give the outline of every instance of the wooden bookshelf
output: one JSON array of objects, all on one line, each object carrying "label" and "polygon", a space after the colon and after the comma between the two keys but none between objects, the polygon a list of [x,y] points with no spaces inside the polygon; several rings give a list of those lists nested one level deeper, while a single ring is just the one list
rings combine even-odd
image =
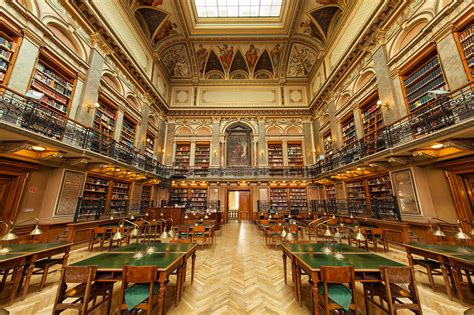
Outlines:
[{"label": "wooden bookshelf", "polygon": [[274,168],[282,168],[283,166],[283,156],[282,143],[280,142],[270,142],[272,143],[268,143],[267,147],[268,153],[268,163],[269,167]]},{"label": "wooden bookshelf", "polygon": [[346,183],[347,199],[350,200],[366,201],[367,199],[366,188],[365,181],[361,181],[350,182]]},{"label": "wooden bookshelf", "polygon": [[128,147],[132,147],[134,146],[135,138],[136,127],[136,123],[126,116],[124,116],[121,134],[120,142],[123,144],[127,145]]},{"label": "wooden bookshelf", "polygon": [[382,111],[380,107],[377,103],[378,99],[378,94],[374,94],[365,101],[361,107],[361,111],[363,127],[363,131],[364,135],[369,135],[384,127],[384,121]]},{"label": "wooden bookshelf", "polygon": [[290,210],[296,210],[301,213],[306,213],[308,208],[307,193],[307,189],[305,188],[289,188],[289,194]]},{"label": "wooden bookshelf", "polygon": [[141,199],[141,208],[145,209],[150,207],[151,197],[151,190],[152,186],[150,185],[144,185],[142,186]]},{"label": "wooden bookshelf", "polygon": [[195,157],[195,166],[201,168],[207,168],[209,167],[210,159],[210,144],[208,143],[198,143],[196,144]]},{"label": "wooden bookshelf", "polygon": [[205,188],[203,189],[199,188],[192,188],[194,189],[190,189],[190,199],[193,210],[205,211],[207,208],[207,189]]},{"label": "wooden bookshelf", "polygon": [[116,180],[112,180],[112,189],[110,197],[110,201],[109,208],[111,213],[115,213],[119,212],[123,213],[127,210],[129,203],[129,196],[130,188],[131,184],[128,182]]},{"label": "wooden bookshelf", "polygon": [[323,141],[324,151],[326,155],[331,155],[333,152],[333,144],[331,134],[331,133],[328,129],[323,135]]},{"label": "wooden bookshelf", "polygon": [[327,185],[325,186],[326,200],[336,200],[336,190],[335,185]]},{"label": "wooden bookshelf", "polygon": [[18,46],[19,41],[19,37],[10,35],[0,31],[0,84],[6,83],[13,67],[14,62],[17,54],[16,53]]},{"label": "wooden bookshelf", "polygon": [[71,100],[74,87],[74,83],[75,79],[71,78],[67,78],[55,67],[51,66],[48,62],[43,60],[40,56],[35,68],[30,87],[33,90],[40,92],[44,94],[40,101],[43,104],[63,115],[68,114],[69,106]]},{"label": "wooden bookshelf", "polygon": [[429,90],[447,90],[448,88],[438,56],[435,50],[434,55],[430,54],[416,65],[402,75],[402,78],[406,101],[410,112],[428,103],[433,98],[428,95]]},{"label": "wooden bookshelf", "polygon": [[104,178],[93,176],[88,174],[85,183],[82,196],[84,200],[97,200],[102,199],[107,200],[109,195],[110,187],[110,180]]},{"label": "wooden bookshelf", "polygon": [[464,25],[457,33],[458,45],[460,49],[464,65],[467,73],[472,82],[474,79],[474,23],[471,17],[471,21]]},{"label": "wooden bookshelf", "polygon": [[145,151],[149,156],[153,156],[154,154],[155,136],[155,135],[149,132],[147,132],[145,147]]},{"label": "wooden bookshelf", "polygon": [[393,197],[393,191],[391,181],[389,175],[383,175],[383,176],[367,179],[368,192],[370,199],[378,199],[391,200]]},{"label": "wooden bookshelf", "polygon": [[176,145],[175,158],[175,172],[179,174],[181,169],[181,173],[186,173],[188,168],[189,168],[190,158],[190,143],[177,143]]},{"label": "wooden bookshelf", "polygon": [[172,188],[170,191],[169,205],[172,206],[185,206],[188,200],[188,189],[186,188]]},{"label": "wooden bookshelf", "polygon": [[288,189],[286,188],[270,188],[270,204],[274,211],[282,210],[288,210]]},{"label": "wooden bookshelf", "polygon": [[345,118],[345,119],[341,120],[342,135],[343,145],[345,146],[352,143],[356,140],[356,132],[353,114],[351,111],[350,115]]},{"label": "wooden bookshelf", "polygon": [[108,102],[104,98],[99,97],[98,103],[100,107],[96,108],[94,119],[93,127],[101,133],[113,138],[115,127],[116,113],[116,109]]}]

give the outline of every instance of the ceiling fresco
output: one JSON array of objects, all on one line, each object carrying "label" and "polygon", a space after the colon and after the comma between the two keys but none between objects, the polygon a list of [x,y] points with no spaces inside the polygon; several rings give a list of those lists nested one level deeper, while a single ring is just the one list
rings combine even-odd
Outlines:
[{"label": "ceiling fresco", "polygon": [[[251,18],[247,23],[254,26],[250,31],[243,30],[239,33],[232,33],[231,28],[244,26],[224,23],[214,29],[200,30],[196,14],[190,11],[194,2],[187,0],[122,0],[130,10],[131,15],[151,47],[170,80],[259,80],[277,80],[288,78],[303,80],[307,79],[324,54],[324,50],[348,9],[348,0],[293,0],[283,2],[286,12],[297,12],[298,17],[291,16],[276,32],[259,25],[257,16],[254,23]],[[214,18],[214,22],[218,24],[219,18]],[[231,33],[236,40],[229,37]],[[294,27],[287,26],[290,22]]]}]

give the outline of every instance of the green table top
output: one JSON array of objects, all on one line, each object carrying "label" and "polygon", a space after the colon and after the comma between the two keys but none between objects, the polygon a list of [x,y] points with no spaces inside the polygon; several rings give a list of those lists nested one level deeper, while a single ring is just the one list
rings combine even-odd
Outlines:
[{"label": "green table top", "polygon": [[323,247],[327,246],[334,251],[339,251],[345,253],[368,253],[365,250],[351,246],[347,244],[332,244],[328,245],[323,243],[315,243],[313,244],[284,244],[283,246],[293,253],[298,252],[310,252],[321,253]]},{"label": "green table top", "polygon": [[359,271],[378,271],[380,266],[405,266],[402,264],[375,254],[355,254],[347,255],[342,259],[337,259],[332,255],[308,253],[296,253],[295,256],[312,269],[318,269],[322,266],[353,266],[356,272]]},{"label": "green table top", "polygon": [[157,253],[145,255],[141,258],[134,258],[134,253],[104,253],[88,258],[72,264],[72,266],[83,266],[96,265],[99,271],[121,271],[124,265],[137,266],[155,266],[160,270],[165,270],[186,254],[182,253]]},{"label": "green table top", "polygon": [[458,253],[462,254],[469,253],[474,253],[474,246],[464,245],[465,246],[459,245],[437,244],[431,244],[413,243],[409,243],[408,246],[437,253],[446,254],[453,254]]},{"label": "green table top", "polygon": [[28,253],[33,252],[37,252],[55,248],[67,245],[69,244],[65,242],[58,242],[56,243],[49,243],[27,244],[11,244],[9,245],[10,251],[10,253],[15,252],[26,252]]},{"label": "green table top", "polygon": [[[180,252],[185,253],[192,249],[192,248],[196,246],[195,244],[189,244],[175,243],[177,244],[169,243],[155,243],[151,245],[155,253],[162,252]],[[134,243],[126,246],[120,247],[115,248],[110,251],[113,252],[134,252],[138,250],[142,251],[147,250],[150,245],[148,244],[140,243],[138,244]]]}]

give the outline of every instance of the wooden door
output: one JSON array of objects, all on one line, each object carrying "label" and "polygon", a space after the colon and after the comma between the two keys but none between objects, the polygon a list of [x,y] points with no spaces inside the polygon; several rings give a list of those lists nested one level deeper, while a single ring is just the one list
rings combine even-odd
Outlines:
[{"label": "wooden door", "polygon": [[239,191],[239,206],[238,219],[241,220],[250,220],[251,218],[251,200],[250,191]]}]

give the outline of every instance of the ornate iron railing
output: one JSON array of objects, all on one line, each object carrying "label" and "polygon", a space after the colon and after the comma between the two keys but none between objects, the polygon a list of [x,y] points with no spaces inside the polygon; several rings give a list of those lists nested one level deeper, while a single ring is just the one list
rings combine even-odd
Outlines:
[{"label": "ornate iron railing", "polygon": [[131,147],[116,141],[110,137],[74,121],[39,103],[31,100],[8,89],[4,89],[0,94],[0,120],[74,147],[94,152],[115,160],[145,171],[154,173],[159,176],[170,175],[170,171],[162,165],[154,158],[140,153],[135,147]]},{"label": "ornate iron railing", "polygon": [[372,217],[380,219],[395,219],[401,221],[401,217],[396,199],[394,196],[390,199],[378,199],[374,198],[370,199],[370,207],[365,200],[333,200],[335,199],[327,200],[311,200],[311,210],[316,213],[323,214],[330,214],[346,216],[359,216]]},{"label": "ornate iron railing", "polygon": [[471,118],[474,116],[474,92],[471,84],[445,97],[441,97],[432,101],[428,104],[422,107],[392,124],[384,127],[358,140],[343,147],[331,155],[327,156],[322,160],[310,167],[310,172],[313,178],[330,171],[358,161],[373,154],[410,142],[420,137],[440,130]]},{"label": "ornate iron railing", "polygon": [[172,171],[173,177],[178,178],[192,178],[196,179],[205,178],[270,178],[276,177],[285,178],[305,178],[303,179],[311,178],[312,171],[310,167],[283,167],[278,169],[266,167],[212,167],[206,168],[190,167],[188,168],[173,168]]}]

